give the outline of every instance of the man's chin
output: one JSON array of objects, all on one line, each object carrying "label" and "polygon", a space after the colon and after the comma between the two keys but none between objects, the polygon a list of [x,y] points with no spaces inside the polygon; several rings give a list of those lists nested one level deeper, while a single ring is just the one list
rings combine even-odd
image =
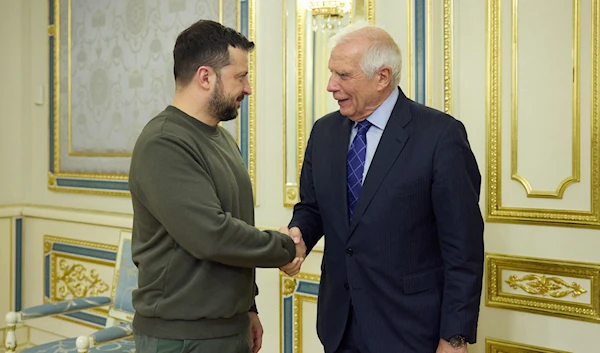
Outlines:
[{"label": "man's chin", "polygon": [[224,117],[225,116],[220,117],[220,121],[222,122],[231,121],[237,118],[238,116],[238,114],[234,114],[236,115],[232,115]]},{"label": "man's chin", "polygon": [[342,107],[340,107],[340,111],[341,115],[346,116],[344,117],[349,117],[351,116],[353,112],[349,109]]}]

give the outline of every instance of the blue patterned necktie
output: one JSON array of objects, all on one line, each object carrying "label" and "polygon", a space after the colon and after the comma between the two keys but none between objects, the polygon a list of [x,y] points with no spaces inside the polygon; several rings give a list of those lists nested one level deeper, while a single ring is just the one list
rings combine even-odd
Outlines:
[{"label": "blue patterned necktie", "polygon": [[357,133],[349,149],[347,159],[347,185],[348,199],[349,219],[352,220],[354,208],[357,202],[360,190],[362,186],[364,167],[365,163],[367,142],[366,137],[366,133],[372,125],[369,121],[365,120],[360,122],[356,125]]}]

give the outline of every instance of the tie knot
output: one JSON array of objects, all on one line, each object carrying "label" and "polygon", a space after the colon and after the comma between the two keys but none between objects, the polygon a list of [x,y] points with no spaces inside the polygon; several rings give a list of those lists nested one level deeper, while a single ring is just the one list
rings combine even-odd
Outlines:
[{"label": "tie knot", "polygon": [[357,134],[360,135],[365,135],[369,129],[372,125],[368,120],[365,120],[358,123],[357,124]]}]

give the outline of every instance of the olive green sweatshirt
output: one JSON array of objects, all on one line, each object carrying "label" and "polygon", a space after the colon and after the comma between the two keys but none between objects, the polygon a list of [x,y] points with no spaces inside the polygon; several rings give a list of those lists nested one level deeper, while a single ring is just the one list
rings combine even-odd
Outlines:
[{"label": "olive green sweatshirt", "polygon": [[289,236],[273,231],[262,231],[254,227],[254,207],[251,183],[239,150],[232,136],[224,128],[208,126],[170,105],[144,127],[135,145],[131,161],[129,181],[134,213],[132,248],[133,260],[139,270],[138,289],[133,291],[133,305],[136,311],[133,324],[135,332],[159,338],[178,339],[201,339],[221,337],[236,334],[249,328],[248,314],[255,296],[255,267],[281,267],[295,258],[295,245]]}]

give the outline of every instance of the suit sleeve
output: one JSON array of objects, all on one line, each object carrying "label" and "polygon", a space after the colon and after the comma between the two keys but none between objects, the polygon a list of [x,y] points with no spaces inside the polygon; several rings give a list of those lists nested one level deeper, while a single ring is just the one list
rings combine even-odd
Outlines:
[{"label": "suit sleeve", "polygon": [[445,268],[445,278],[441,316],[440,337],[447,340],[454,335],[463,335],[469,343],[475,343],[482,285],[484,252],[483,237],[484,226],[479,205],[479,199],[481,179],[477,163],[468,143],[466,131],[462,123],[453,119],[446,127],[439,140],[435,151],[432,193],[432,201],[438,229],[440,246]]},{"label": "suit sleeve", "polygon": [[303,162],[300,179],[300,201],[294,206],[293,216],[288,228],[297,227],[301,230],[304,241],[307,247],[307,253],[309,253],[323,235],[323,227],[313,179],[313,157],[315,157],[314,144],[315,137],[319,121],[317,120],[313,126],[306,150]]},{"label": "suit sleeve", "polygon": [[295,256],[295,245],[289,236],[273,231],[262,231],[233,216],[223,210],[211,177],[201,162],[185,143],[172,136],[159,136],[150,140],[139,151],[139,157],[145,161],[137,167],[134,192],[146,207],[181,247],[198,259],[216,262],[232,266],[252,268],[257,267],[280,267],[292,261]]}]

